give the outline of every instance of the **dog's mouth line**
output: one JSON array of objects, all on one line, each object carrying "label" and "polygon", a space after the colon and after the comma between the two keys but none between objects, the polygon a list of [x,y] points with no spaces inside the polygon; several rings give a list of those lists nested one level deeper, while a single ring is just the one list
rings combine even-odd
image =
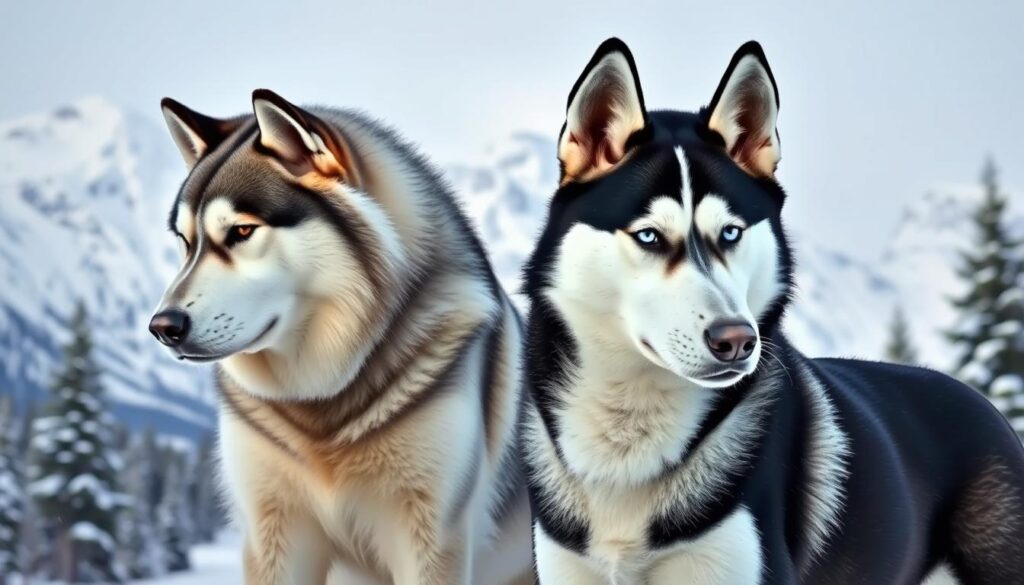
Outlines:
[{"label": "dog's mouth line", "polygon": [[640,341],[641,345],[654,355],[660,359],[660,356],[650,343],[646,338],[641,338]]},{"label": "dog's mouth line", "polygon": [[718,385],[723,384],[730,385],[735,384],[751,373],[738,369],[729,368],[710,375],[693,376],[691,380],[699,384],[711,384]]},{"label": "dog's mouth line", "polygon": [[720,382],[744,375],[743,371],[729,369],[709,376],[704,376],[699,379],[714,382]]},{"label": "dog's mouth line", "polygon": [[[742,370],[731,368],[727,368],[711,375],[687,376],[693,381],[699,383],[709,383],[716,384],[731,381],[737,382],[749,373]],[[659,354],[654,348],[647,338],[641,336],[638,343],[657,360],[663,364],[664,362]],[[666,364],[661,366],[665,368],[669,368]]]},{"label": "dog's mouth line", "polygon": [[245,345],[242,349],[228,353],[220,354],[203,355],[185,354],[179,354],[178,359],[182,361],[187,361],[199,363],[211,362],[226,358],[230,356],[243,351],[247,348],[256,344],[260,341],[275,327],[279,319],[276,315],[270,321],[266,327],[251,341]]}]

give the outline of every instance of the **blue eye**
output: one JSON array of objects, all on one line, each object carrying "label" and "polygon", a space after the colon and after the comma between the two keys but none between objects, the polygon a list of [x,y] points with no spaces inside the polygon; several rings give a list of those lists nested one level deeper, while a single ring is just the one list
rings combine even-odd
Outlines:
[{"label": "blue eye", "polygon": [[661,237],[658,231],[651,228],[635,231],[632,236],[638,243],[641,247],[652,248],[659,246],[661,242]]},{"label": "blue eye", "polygon": [[736,225],[729,225],[722,229],[720,239],[725,244],[734,244],[740,240],[743,232],[742,228]]}]

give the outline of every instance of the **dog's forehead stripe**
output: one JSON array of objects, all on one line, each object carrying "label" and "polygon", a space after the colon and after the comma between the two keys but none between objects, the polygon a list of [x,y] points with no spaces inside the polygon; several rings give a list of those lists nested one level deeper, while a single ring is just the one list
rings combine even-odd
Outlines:
[{"label": "dog's forehead stripe", "polygon": [[233,138],[224,142],[205,155],[197,162],[179,190],[175,204],[172,208],[170,219],[171,228],[176,225],[180,203],[188,203],[190,209],[197,211],[201,208],[208,187],[217,173],[227,160],[244,144],[250,139],[255,137],[258,131],[255,121],[251,121],[237,130]]},{"label": "dog's forehead stripe", "polygon": [[685,216],[686,230],[689,230],[693,215],[695,198],[693,193],[689,165],[682,147],[676,147],[675,150],[680,167],[681,179],[681,200],[683,209]]}]

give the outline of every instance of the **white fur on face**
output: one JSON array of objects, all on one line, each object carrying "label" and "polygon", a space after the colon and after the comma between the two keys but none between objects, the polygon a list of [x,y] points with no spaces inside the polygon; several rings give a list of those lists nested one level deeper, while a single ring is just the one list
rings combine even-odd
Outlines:
[{"label": "white fur on face", "polygon": [[[204,204],[197,218],[184,203],[180,209],[176,228],[188,238],[193,252],[165,295],[161,308],[175,307],[189,312],[193,327],[185,346],[194,357],[225,359],[224,367],[252,393],[272,397],[314,398],[332,394],[348,383],[365,358],[377,332],[371,324],[392,302],[390,291],[376,290],[350,246],[324,218],[311,218],[288,228],[263,225],[260,219],[237,213],[228,199],[219,198]],[[374,231],[374,245],[381,254],[381,273],[395,274],[407,271],[410,260],[391,221],[379,204],[363,193],[339,184],[335,196],[343,199]],[[259,225],[248,240],[235,244],[229,251],[229,263],[202,247],[222,243],[230,227],[241,224]],[[315,312],[322,318],[310,319]]]},{"label": "white fur on face", "polygon": [[237,244],[229,251],[231,259],[228,263],[211,253],[202,253],[203,246],[220,245],[232,225],[255,223],[254,218],[239,215],[227,199],[216,199],[203,206],[198,222],[186,206],[179,209],[178,230],[189,239],[191,251],[188,261],[167,291],[162,307],[174,306],[187,312],[191,321],[191,328],[186,344],[188,357],[210,358],[227,356],[242,351],[256,351],[269,345],[285,323],[295,302],[296,276],[289,271],[289,255],[278,231],[260,224],[248,240]]},{"label": "white fur on face", "polygon": [[[712,387],[731,385],[754,370],[760,356],[760,343],[735,377],[715,382],[707,379],[726,370],[704,343],[705,329],[717,319],[739,319],[756,327],[758,317],[782,291],[778,278],[777,244],[767,220],[750,227],[729,210],[723,198],[707,194],[692,213],[685,203],[692,202],[689,183],[684,179],[683,204],[669,195],[652,201],[648,213],[620,232],[609,233],[579,223],[571,228],[563,240],[548,295],[576,332],[582,356],[592,355],[597,363],[617,363],[617,367],[629,370],[630,360],[639,356],[697,384]],[[702,240],[717,241],[722,228],[733,224],[745,229],[739,242],[724,253],[725,263],[705,254],[689,253],[687,259],[671,269],[665,256],[642,250],[629,233],[653,227],[674,246],[687,240],[691,230],[698,229]],[[679,153],[684,178],[688,177],[684,157]]]},{"label": "white fur on face", "polygon": [[783,290],[779,277],[778,244],[769,222],[765,220],[748,227],[743,220],[731,213],[725,200],[718,195],[710,194],[703,198],[696,212],[696,227],[705,238],[715,242],[724,227],[734,224],[744,229],[739,243],[726,253],[727,266],[717,262],[713,264],[714,280],[725,293],[731,306],[736,308],[739,315],[754,323]]}]

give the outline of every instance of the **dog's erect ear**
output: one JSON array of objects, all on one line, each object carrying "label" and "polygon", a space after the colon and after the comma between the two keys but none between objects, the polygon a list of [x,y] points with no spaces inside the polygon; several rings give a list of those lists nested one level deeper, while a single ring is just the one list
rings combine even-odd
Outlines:
[{"label": "dog's erect ear", "polygon": [[353,185],[359,185],[351,148],[341,133],[313,114],[288,102],[272,91],[258,88],[253,94],[253,107],[259,129],[259,144],[282,164],[293,176],[300,177],[313,173],[332,179],[340,180]]},{"label": "dog's erect ear", "polygon": [[558,155],[562,168],[562,184],[594,178],[613,168],[626,154],[629,137],[647,126],[647,115],[636,66],[628,47],[620,39],[612,38],[602,43],[574,86],[569,96],[565,121],[559,138]]},{"label": "dog's erect ear", "polygon": [[781,156],[780,143],[776,124],[780,104],[777,87],[763,50],[757,42],[751,41],[740,47],[733,57],[708,108],[708,127],[722,136],[729,155],[750,174],[761,177],[773,176]]},{"label": "dog's erect ear", "polygon": [[171,134],[185,161],[189,168],[193,167],[202,156],[214,148],[239,127],[241,122],[237,119],[218,119],[206,116],[190,109],[178,102],[170,98],[164,98],[161,102],[162,112]]}]

